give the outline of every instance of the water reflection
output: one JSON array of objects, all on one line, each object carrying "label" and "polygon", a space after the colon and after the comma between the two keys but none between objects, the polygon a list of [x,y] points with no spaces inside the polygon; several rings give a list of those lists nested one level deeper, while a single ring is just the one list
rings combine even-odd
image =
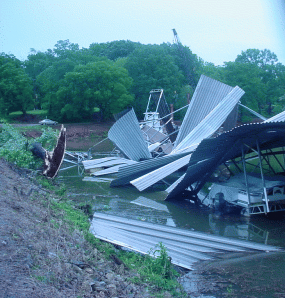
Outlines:
[{"label": "water reflection", "polygon": [[80,204],[89,204],[96,211],[105,212],[109,214],[122,216],[128,218],[193,230],[229,237],[285,247],[285,219],[284,214],[272,214],[273,218],[268,218],[264,216],[259,216],[247,218],[236,215],[229,215],[221,216],[213,213],[205,207],[197,207],[196,205],[186,201],[176,202],[164,202],[165,193],[148,191],[140,192],[133,187],[111,188],[109,178],[98,181],[93,179],[88,179],[78,176],[77,168],[72,168],[60,173],[60,177],[58,179],[64,181],[67,187],[69,198]]}]

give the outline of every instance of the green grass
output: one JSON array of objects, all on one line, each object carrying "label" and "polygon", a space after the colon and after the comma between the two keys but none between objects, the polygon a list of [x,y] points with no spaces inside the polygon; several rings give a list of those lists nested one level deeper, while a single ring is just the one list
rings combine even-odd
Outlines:
[{"label": "green grass", "polygon": [[[262,166],[264,174],[270,176],[274,176],[276,172],[277,173],[283,172],[283,170],[279,163],[284,164],[284,158],[283,154],[277,154],[276,158],[273,156],[269,156],[267,157],[269,161],[270,165],[274,171],[274,173],[271,169],[265,161],[264,159],[262,162]],[[246,165],[246,171],[249,175],[251,173],[255,173],[260,174],[259,159],[256,153],[251,153],[246,155],[246,158],[249,159],[252,157],[255,157],[251,160],[247,160]],[[240,169],[243,170],[243,166],[241,160],[241,158],[236,158],[236,162],[238,162]],[[234,165],[230,166],[230,168],[234,174],[239,172],[236,167]],[[281,151],[282,153],[283,148],[275,148],[271,151],[276,152]]]},{"label": "green grass", "polygon": [[[44,118],[47,114],[47,110],[29,110],[31,111],[27,111],[27,114],[42,116],[44,116]],[[15,111],[17,112],[13,112],[8,115],[12,117],[17,117],[23,115],[22,111]]]},{"label": "green grass", "polygon": [[[23,115],[22,111],[14,111],[16,112],[11,112],[8,116],[4,116],[2,115],[0,119],[0,123],[1,121],[3,122],[14,123],[18,117],[22,116]],[[31,110],[27,111],[27,114],[37,116],[42,119],[46,118],[47,114],[47,110]]]}]

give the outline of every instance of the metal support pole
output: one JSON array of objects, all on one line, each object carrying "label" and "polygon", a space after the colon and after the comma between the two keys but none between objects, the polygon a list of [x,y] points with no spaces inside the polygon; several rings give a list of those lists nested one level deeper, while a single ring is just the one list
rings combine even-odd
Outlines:
[{"label": "metal support pole", "polygon": [[249,204],[251,203],[250,194],[248,182],[246,170],[245,159],[244,149],[244,145],[242,143],[241,151],[242,149],[242,160],[244,175],[245,181],[248,197]]},{"label": "metal support pole", "polygon": [[147,105],[146,112],[144,113],[146,113],[145,117],[146,117],[149,107],[151,97],[151,93],[149,96],[148,104]]},{"label": "metal support pole", "polygon": [[[270,148],[269,150],[272,154],[275,159],[283,171],[284,173],[285,170],[281,163],[274,153]],[[274,173],[275,175],[275,172]]]},{"label": "metal support pole", "polygon": [[262,168],[262,162],[261,157],[259,143],[257,139],[256,141],[257,147],[259,159],[260,167],[261,176],[263,184],[264,198],[265,198],[266,206],[267,211],[265,213],[271,212],[270,211],[268,203],[268,199],[267,195],[265,182]]},{"label": "metal support pole", "polygon": [[156,112],[157,114],[158,109],[161,99],[163,93],[163,89],[161,89],[161,91],[159,99],[157,105],[155,113]]}]

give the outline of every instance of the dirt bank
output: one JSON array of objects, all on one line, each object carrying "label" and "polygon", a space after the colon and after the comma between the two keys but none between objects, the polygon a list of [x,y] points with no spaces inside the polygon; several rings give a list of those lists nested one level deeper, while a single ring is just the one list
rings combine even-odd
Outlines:
[{"label": "dirt bank", "polygon": [[0,293],[0,297],[33,297],[37,298],[42,297],[150,297],[146,285],[135,285],[128,280],[136,274],[125,268],[123,264],[119,265],[111,260],[106,260],[100,252],[85,241],[82,233],[77,230],[72,231],[64,219],[64,211],[51,208],[51,202],[58,199],[54,193],[42,189],[30,176],[30,172],[16,168],[0,158]]}]

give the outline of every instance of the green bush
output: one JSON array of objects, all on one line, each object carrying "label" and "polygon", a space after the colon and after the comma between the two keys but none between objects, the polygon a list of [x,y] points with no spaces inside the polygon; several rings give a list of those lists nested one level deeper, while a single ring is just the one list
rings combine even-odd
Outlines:
[{"label": "green bush", "polygon": [[55,146],[57,139],[57,132],[50,128],[51,127],[42,130],[42,135],[38,138],[30,140],[25,137],[15,128],[11,125],[7,124],[2,124],[2,130],[0,133],[0,157],[2,157],[8,161],[17,165],[17,166],[32,169],[36,169],[42,164],[42,160],[39,159],[34,156],[31,151],[32,145],[35,142],[40,142],[45,149],[50,150]]}]

